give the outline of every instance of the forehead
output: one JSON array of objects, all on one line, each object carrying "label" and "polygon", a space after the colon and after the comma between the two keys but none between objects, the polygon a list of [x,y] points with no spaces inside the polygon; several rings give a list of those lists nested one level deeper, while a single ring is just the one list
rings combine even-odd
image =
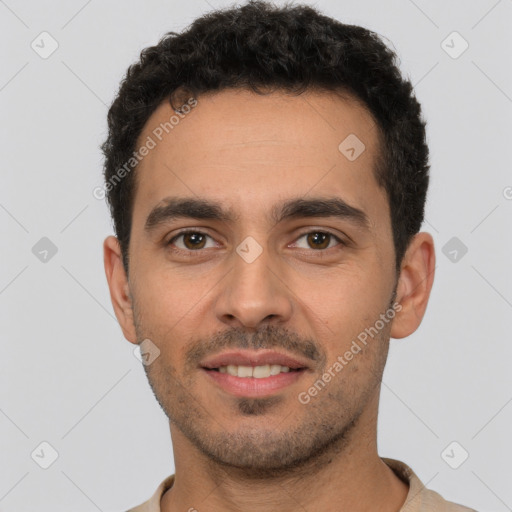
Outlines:
[{"label": "forehead", "polygon": [[379,215],[378,208],[387,207],[383,192],[377,185],[373,172],[379,148],[376,124],[369,112],[352,98],[323,92],[307,92],[297,97],[280,91],[262,95],[246,90],[226,90],[199,96],[196,106],[178,116],[167,101],[161,104],[147,122],[138,140],[138,148],[151,139],[155,145],[136,167],[137,187],[134,204],[134,224],[168,196],[207,197],[222,202],[230,209],[255,215],[259,207],[267,209],[269,204],[291,197],[325,194],[340,195],[349,203]]}]

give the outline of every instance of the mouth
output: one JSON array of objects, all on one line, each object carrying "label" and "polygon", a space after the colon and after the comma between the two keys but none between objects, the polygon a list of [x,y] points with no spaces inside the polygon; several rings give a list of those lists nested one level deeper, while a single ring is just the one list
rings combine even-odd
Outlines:
[{"label": "mouth", "polygon": [[201,368],[217,387],[232,395],[240,397],[261,397],[270,395],[282,390],[300,379],[308,369],[305,363],[292,356],[272,351],[261,351],[255,352],[241,351],[220,354],[202,363]]},{"label": "mouth", "polygon": [[232,365],[222,366],[218,368],[203,368],[208,371],[215,371],[237,377],[244,378],[254,378],[259,379],[266,378],[284,373],[300,371],[306,368],[292,368],[278,364],[253,366],[239,365]]}]

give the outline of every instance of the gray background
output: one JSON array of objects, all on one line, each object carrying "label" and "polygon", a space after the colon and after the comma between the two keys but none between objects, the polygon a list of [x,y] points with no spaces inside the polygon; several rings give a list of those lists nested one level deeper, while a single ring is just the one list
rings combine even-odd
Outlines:
[{"label": "gray background", "polygon": [[[111,307],[102,261],[102,240],[113,231],[106,205],[93,197],[92,190],[101,184],[102,157],[98,146],[106,137],[106,112],[126,69],[144,47],[155,44],[166,31],[182,29],[200,14],[229,3],[218,0],[166,1],[28,1],[0,0],[1,67],[0,80],[2,185],[0,191],[0,221],[3,237],[0,271],[1,344],[0,373],[0,510],[4,512],[47,511],[121,511],[148,499],[162,479],[174,471],[167,420],[153,396],[132,346],[123,337]],[[393,341],[384,379],[379,426],[380,455],[401,459],[412,467],[424,483],[447,498],[486,512],[512,510],[511,430],[512,400],[510,322],[512,315],[511,230],[512,206],[512,174],[510,170],[512,103],[511,45],[512,1],[318,1],[316,7],[344,22],[363,25],[387,37],[400,56],[402,70],[411,78],[427,119],[432,169],[425,229],[434,235],[437,252],[436,278],[429,307],[421,328],[410,338]],[[47,52],[52,44],[45,31],[58,42],[58,49],[45,60],[31,46],[32,41]],[[40,261],[48,237],[58,250]],[[50,461],[51,450],[41,442],[49,443],[59,456],[47,470],[39,466]],[[457,31],[470,47],[458,57],[464,42],[451,32]],[[470,456],[455,470],[463,458],[465,449]]]}]

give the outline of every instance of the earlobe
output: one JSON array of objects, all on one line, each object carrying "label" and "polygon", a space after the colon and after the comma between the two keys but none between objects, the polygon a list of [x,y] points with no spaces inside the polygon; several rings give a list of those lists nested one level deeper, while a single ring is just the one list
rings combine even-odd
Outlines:
[{"label": "earlobe", "polygon": [[113,236],[109,236],[104,241],[103,246],[105,271],[110,293],[111,301],[118,321],[125,337],[129,341],[135,344],[137,340],[135,332],[132,303],[130,295],[130,290],[128,281],[122,261],[121,251],[118,239]]},{"label": "earlobe", "polygon": [[435,254],[433,238],[429,233],[421,232],[416,234],[410,243],[403,259],[397,289],[396,301],[403,307],[394,319],[390,335],[394,338],[403,338],[413,333],[419,326],[424,316],[433,284],[435,267]]}]

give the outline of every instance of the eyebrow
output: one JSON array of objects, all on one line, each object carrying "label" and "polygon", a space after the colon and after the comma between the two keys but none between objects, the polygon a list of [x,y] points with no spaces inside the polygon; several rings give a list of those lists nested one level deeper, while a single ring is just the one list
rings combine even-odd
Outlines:
[{"label": "eyebrow", "polygon": [[[310,199],[298,198],[287,200],[273,206],[270,212],[269,219],[277,224],[285,220],[318,217],[332,217],[351,222],[364,229],[370,230],[370,220],[364,211],[349,204],[339,197],[320,197]],[[205,220],[213,220],[231,223],[240,218],[230,209],[224,209],[221,203],[205,199],[172,197],[167,197],[149,213],[145,223],[145,231],[150,232],[162,224],[178,219],[187,218]]]}]

